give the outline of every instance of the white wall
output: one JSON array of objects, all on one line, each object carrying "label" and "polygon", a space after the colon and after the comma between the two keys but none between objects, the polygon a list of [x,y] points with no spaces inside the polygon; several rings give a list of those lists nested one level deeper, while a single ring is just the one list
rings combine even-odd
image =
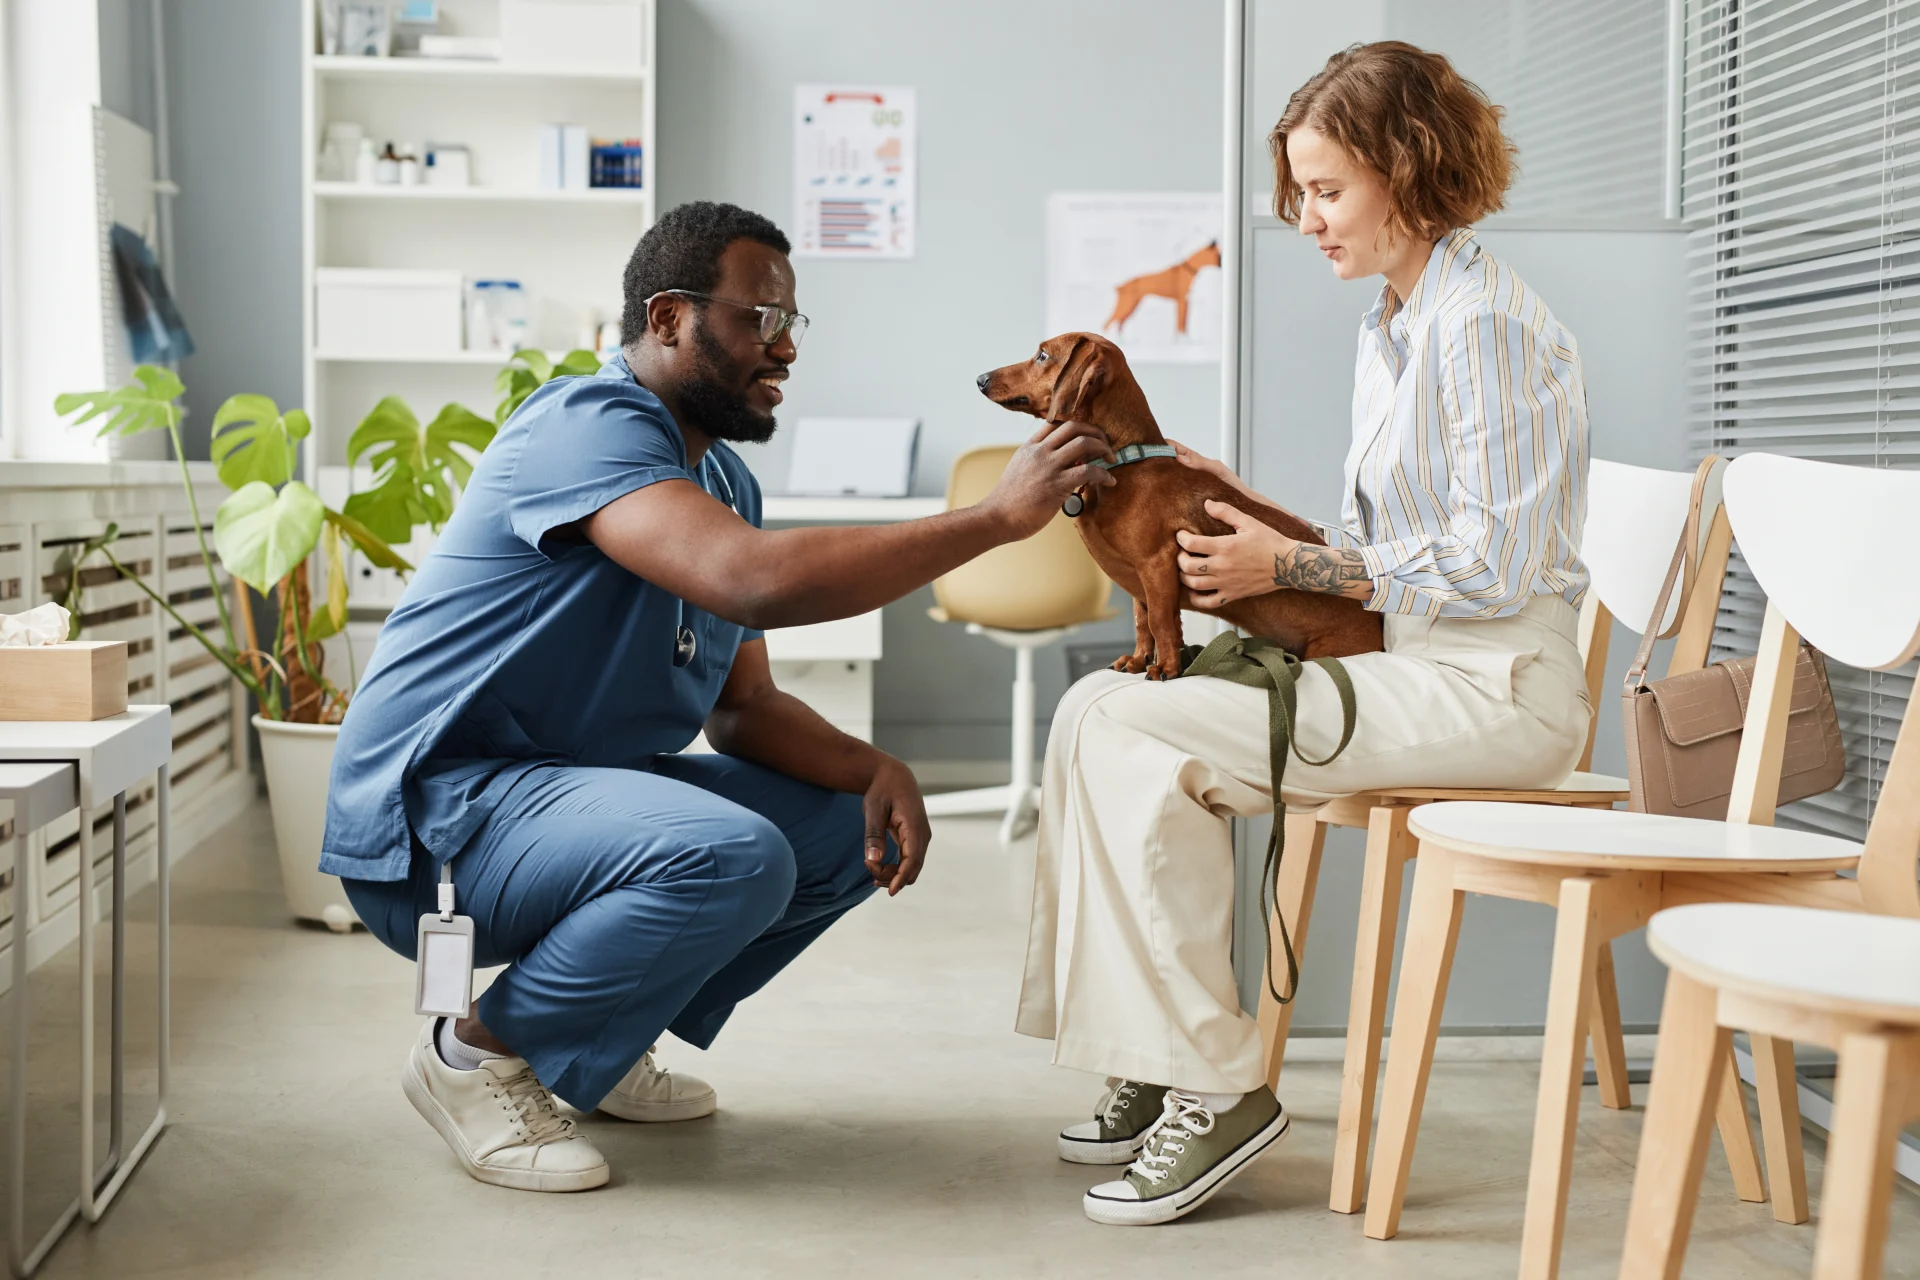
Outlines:
[{"label": "white wall", "polygon": [[[660,172],[662,207],[697,198],[733,200],[789,225],[793,85],[831,79],[914,86],[921,118],[918,257],[906,263],[799,260],[797,297],[813,321],[782,414],[918,416],[925,423],[916,492],[941,494],[952,458],[975,445],[1023,438],[1035,424],[987,404],[973,385],[978,372],[1022,358],[1044,333],[1044,203],[1048,192],[1068,190],[1219,190],[1221,14],[1217,3],[1170,5],[1153,0],[988,0],[942,5],[856,0],[773,6],[752,0],[661,0]],[[917,760],[1004,758],[1008,744],[1009,653],[924,618],[930,592],[889,610],[876,684],[876,738],[885,749]],[[1218,438],[1218,366],[1162,366],[1136,370],[1167,433],[1206,442]],[[1066,678],[1058,650],[1039,655],[1041,735]],[[784,441],[748,456],[771,489],[786,478]],[[1125,620],[1088,635],[1111,637],[1117,652],[1131,643]]]}]

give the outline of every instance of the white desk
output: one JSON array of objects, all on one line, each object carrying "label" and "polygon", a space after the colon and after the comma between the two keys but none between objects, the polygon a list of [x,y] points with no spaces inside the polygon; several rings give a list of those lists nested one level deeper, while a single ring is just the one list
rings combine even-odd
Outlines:
[{"label": "white desk", "polygon": [[[30,1253],[25,1246],[20,1198],[24,1189],[25,1050],[27,1026],[27,919],[36,870],[27,854],[27,830],[16,817],[13,962],[14,1066],[11,1147],[14,1217],[10,1258],[16,1275],[31,1274],[76,1213],[96,1223],[165,1126],[169,1065],[170,911],[168,849],[169,763],[172,747],[169,706],[131,706],[123,714],[92,722],[0,722],[0,762],[30,762],[54,768],[73,791],[65,809],[80,807],[78,858],[79,973],[94,973],[96,897],[91,809],[110,797],[114,803],[112,873],[110,1085],[110,1144],[104,1166],[94,1169],[94,982],[80,981],[80,1175],[78,1200]],[[156,857],[158,1005],[157,1064],[158,1104],[154,1121],[129,1151],[124,1142],[126,790],[147,774],[156,774]],[[59,814],[42,814],[56,784],[19,764],[0,764],[17,777],[36,826]]]},{"label": "white desk", "polygon": [[[768,655],[778,686],[804,701],[841,730],[868,741],[872,739],[872,663],[882,658],[882,614],[878,610],[836,621],[769,631],[766,636]],[[944,498],[808,497],[769,495],[763,499],[763,521],[768,524],[878,524],[925,518],[947,510]]]},{"label": "white desk", "polygon": [[923,518],[941,513],[946,510],[945,498],[933,497],[881,498],[861,497],[822,497],[779,495],[764,495],[763,500],[763,522],[816,524],[825,523],[886,523]]}]

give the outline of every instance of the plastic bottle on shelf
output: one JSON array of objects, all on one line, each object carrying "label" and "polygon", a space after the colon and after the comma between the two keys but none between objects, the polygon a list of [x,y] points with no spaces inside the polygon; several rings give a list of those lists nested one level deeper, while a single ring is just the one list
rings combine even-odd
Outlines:
[{"label": "plastic bottle on shelf", "polygon": [[414,144],[403,144],[399,153],[398,170],[398,181],[401,186],[418,186],[422,179],[422,168],[419,157],[419,148]]},{"label": "plastic bottle on shelf", "polygon": [[375,182],[378,159],[373,141],[369,138],[362,137],[359,141],[356,155],[354,159],[354,170],[351,180],[363,184],[371,184]]},{"label": "plastic bottle on shelf", "polygon": [[389,142],[384,151],[378,158],[375,165],[374,180],[378,185],[397,185],[400,180],[400,157],[396,154],[393,142]]}]

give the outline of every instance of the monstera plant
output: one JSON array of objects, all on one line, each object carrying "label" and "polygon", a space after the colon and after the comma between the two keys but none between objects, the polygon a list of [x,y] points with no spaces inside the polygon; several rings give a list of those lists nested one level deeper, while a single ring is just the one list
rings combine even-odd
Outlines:
[{"label": "monstera plant", "polygon": [[[338,722],[349,695],[324,676],[321,643],[347,623],[347,554],[355,550],[377,566],[407,573],[412,567],[394,550],[423,526],[436,532],[444,525],[478,455],[527,396],[550,379],[595,372],[600,360],[590,351],[574,350],[555,360],[540,350],[517,351],[495,379],[501,397],[491,421],[451,402],[424,426],[400,397],[384,397],[349,436],[346,453],[350,465],[365,459],[373,469],[373,486],[348,497],[339,511],[327,507],[308,485],[295,478],[298,444],[312,429],[305,411],[281,408],[267,395],[237,394],[221,405],[212,422],[210,454],[221,482],[232,491],[214,513],[214,551],[230,576],[270,602],[276,622],[272,640],[262,645],[249,608],[240,609],[237,625],[214,573],[194,489],[184,460],[180,470],[222,630],[217,639],[179,614],[172,604],[114,554],[117,524],[80,546],[69,560],[67,601],[78,635],[81,570],[95,555],[103,556],[123,578],[133,582],[244,685],[268,720],[314,724]],[[113,390],[62,394],[55,410],[80,425],[102,419],[96,433],[102,437],[165,430],[177,459],[185,458],[180,435],[182,382],[166,368],[142,364],[129,384]],[[326,558],[326,600],[311,600],[307,566],[317,549]]]},{"label": "monstera plant", "polygon": [[[120,531],[114,524],[76,550],[69,563],[69,607],[76,605],[82,567],[97,553],[144,592],[251,692],[266,719],[299,723],[335,723],[343,713],[347,695],[324,675],[320,642],[342,629],[347,619],[346,553],[349,546],[379,566],[407,573],[412,567],[392,548],[421,523],[438,527],[450,513],[453,494],[472,466],[453,446],[482,451],[494,434],[494,424],[452,404],[423,429],[398,400],[384,401],[352,435],[350,455],[367,454],[375,467],[375,486],[335,511],[295,475],[298,446],[312,428],[302,409],[282,409],[268,396],[242,393],[223,402],[212,420],[210,454],[219,478],[231,491],[213,514],[213,550],[231,577],[270,602],[276,622],[272,640],[261,643],[248,608],[239,608],[237,624],[216,577],[190,475],[181,461],[182,478],[218,614],[219,637],[192,623],[113,552]],[[126,387],[58,396],[54,408],[78,425],[100,420],[99,436],[132,435],[159,429],[169,433],[176,459],[185,458],[180,435],[182,382],[167,369],[143,364]],[[311,600],[307,564],[317,549],[326,559],[326,600]]]}]

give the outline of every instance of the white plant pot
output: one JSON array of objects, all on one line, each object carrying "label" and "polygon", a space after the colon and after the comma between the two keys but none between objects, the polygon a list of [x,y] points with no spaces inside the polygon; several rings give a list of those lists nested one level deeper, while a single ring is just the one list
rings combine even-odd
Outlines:
[{"label": "white plant pot", "polygon": [[279,722],[255,715],[251,722],[259,733],[284,888],[290,910],[298,918],[322,922],[336,932],[349,932],[358,919],[338,878],[318,871],[324,827],[331,764],[339,726]]}]

